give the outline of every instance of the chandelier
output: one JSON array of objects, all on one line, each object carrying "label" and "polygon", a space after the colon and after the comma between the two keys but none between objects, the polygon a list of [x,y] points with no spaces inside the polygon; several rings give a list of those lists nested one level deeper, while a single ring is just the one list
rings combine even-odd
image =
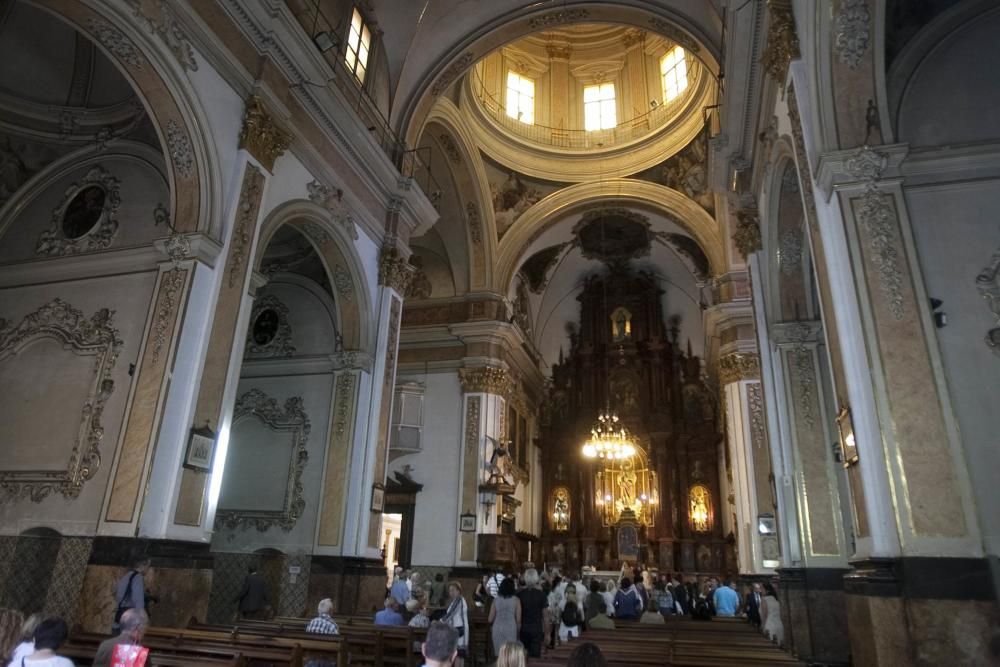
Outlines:
[{"label": "chandelier", "polygon": [[617,460],[628,459],[635,455],[636,447],[626,428],[620,421],[617,415],[609,411],[600,414],[592,428],[590,436],[583,446],[583,455],[589,458],[595,458]]}]

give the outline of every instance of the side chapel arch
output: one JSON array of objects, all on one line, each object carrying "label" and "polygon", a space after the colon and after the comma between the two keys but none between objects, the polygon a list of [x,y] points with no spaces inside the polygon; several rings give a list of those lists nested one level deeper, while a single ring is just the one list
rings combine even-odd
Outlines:
[{"label": "side chapel arch", "polygon": [[295,228],[309,241],[324,264],[329,281],[335,292],[336,318],[337,330],[342,334],[344,350],[371,353],[374,349],[375,324],[372,320],[371,299],[361,260],[345,227],[333,221],[329,212],[316,204],[305,200],[292,200],[277,207],[262,224],[259,242],[253,266],[259,272],[265,250],[278,229],[285,225]]}]

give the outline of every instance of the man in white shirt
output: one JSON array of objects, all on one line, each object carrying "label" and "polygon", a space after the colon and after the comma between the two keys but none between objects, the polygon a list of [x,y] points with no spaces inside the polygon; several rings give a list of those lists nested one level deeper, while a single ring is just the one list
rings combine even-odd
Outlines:
[{"label": "man in white shirt", "polygon": [[497,597],[500,584],[505,578],[504,574],[500,571],[496,571],[487,581],[487,590],[492,599]]}]

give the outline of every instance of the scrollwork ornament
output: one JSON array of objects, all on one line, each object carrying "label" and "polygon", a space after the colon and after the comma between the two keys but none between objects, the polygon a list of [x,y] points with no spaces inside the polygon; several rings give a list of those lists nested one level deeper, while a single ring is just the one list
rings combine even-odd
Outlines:
[{"label": "scrollwork ornament", "polygon": [[257,220],[257,215],[261,198],[263,182],[263,174],[253,166],[248,164],[238,205],[237,216],[235,220],[227,269],[229,288],[234,288],[244,275],[249,251]]},{"label": "scrollwork ornament", "polygon": [[840,0],[839,10],[835,19],[836,33],[835,44],[839,60],[851,69],[856,69],[867,52],[870,44],[870,31],[871,17],[867,0]]},{"label": "scrollwork ornament", "polygon": [[27,316],[16,325],[0,317],[0,361],[18,354],[33,341],[42,338],[55,339],[78,355],[95,357],[93,386],[81,410],[80,427],[64,471],[0,471],[0,496],[6,500],[24,499],[39,503],[54,492],[70,499],[78,497],[85,482],[93,478],[101,464],[100,445],[104,435],[102,422],[103,410],[115,387],[112,372],[123,345],[118,330],[111,326],[115,312],[109,309],[98,310],[89,318],[66,302],[57,297]]},{"label": "scrollwork ornament", "polygon": [[798,416],[807,428],[812,429],[815,424],[815,416],[813,410],[813,394],[815,382],[812,354],[809,348],[799,345],[791,351],[792,359],[796,373],[796,381],[795,386],[800,408]]},{"label": "scrollwork ornament", "polygon": [[153,323],[151,357],[152,363],[157,363],[166,344],[169,336],[170,323],[178,305],[181,289],[185,282],[187,270],[174,265],[174,267],[163,273],[161,281],[161,294]]},{"label": "scrollwork ornament", "polygon": [[[307,189],[309,193],[309,199],[313,202],[329,211],[334,220],[345,228],[352,240],[358,240],[359,236],[354,218],[343,199],[343,191],[338,188],[334,188],[314,180],[307,184]],[[325,238],[329,241],[329,235]]]},{"label": "scrollwork ornament", "polygon": [[528,22],[532,30],[543,30],[554,26],[580,22],[588,19],[591,13],[586,9],[567,9],[548,13],[533,18]]},{"label": "scrollwork ornament", "polygon": [[795,23],[790,0],[768,0],[767,4],[770,11],[770,18],[766,48],[761,61],[767,71],[779,82],[784,83],[791,60],[801,57],[799,43],[796,32]]},{"label": "scrollwork ornament", "polygon": [[779,263],[781,271],[784,275],[789,276],[795,275],[801,268],[803,248],[803,239],[801,230],[797,229],[786,229],[782,234],[779,241]]},{"label": "scrollwork ornament", "polygon": [[737,353],[724,356],[719,361],[719,381],[722,386],[740,381],[760,378],[759,357],[755,354]]},{"label": "scrollwork ornament", "polygon": [[463,368],[459,370],[459,380],[464,393],[487,393],[506,397],[511,394],[515,386],[514,379],[508,371],[502,368],[490,366],[474,368]]},{"label": "scrollwork ornament", "polygon": [[347,301],[353,301],[354,297],[354,290],[353,279],[349,271],[341,265],[337,264],[334,269],[333,276],[333,283],[338,293],[342,297]]},{"label": "scrollwork ornament", "polygon": [[304,511],[305,503],[301,477],[309,458],[306,445],[311,429],[309,418],[303,409],[303,399],[298,396],[289,397],[282,408],[276,399],[255,388],[239,397],[234,408],[233,422],[251,416],[259,417],[270,430],[290,432],[292,436],[292,449],[286,481],[286,490],[283,510],[276,511],[221,509],[216,513],[216,525],[232,529],[253,527],[260,533],[277,526],[287,533],[293,528]]},{"label": "scrollwork ornament", "polygon": [[[117,214],[121,205],[120,180],[99,165],[91,168],[81,180],[72,184],[67,188],[61,201],[52,211],[51,226],[40,235],[36,248],[36,253],[45,256],[61,256],[104,249],[110,246],[119,228]],[[103,191],[104,199],[100,217],[91,229],[78,238],[69,238],[64,231],[64,219],[71,204],[83,191],[96,186]]]}]

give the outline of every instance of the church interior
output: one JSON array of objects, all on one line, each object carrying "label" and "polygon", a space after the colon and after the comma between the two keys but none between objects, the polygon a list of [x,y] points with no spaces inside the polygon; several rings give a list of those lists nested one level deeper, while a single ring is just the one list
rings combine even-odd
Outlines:
[{"label": "church interior", "polygon": [[248,568],[260,568],[275,617],[306,618],[328,597],[335,617],[381,610],[396,567],[461,583],[468,600],[485,573],[536,570],[616,578],[626,568],[776,588],[790,665],[985,665],[1000,662],[1000,225],[1000,39],[1000,5],[987,0],[0,0],[0,607],[64,618],[75,633],[108,633],[115,615],[114,583],[138,560],[151,560],[149,618],[157,629],[231,623]]}]

